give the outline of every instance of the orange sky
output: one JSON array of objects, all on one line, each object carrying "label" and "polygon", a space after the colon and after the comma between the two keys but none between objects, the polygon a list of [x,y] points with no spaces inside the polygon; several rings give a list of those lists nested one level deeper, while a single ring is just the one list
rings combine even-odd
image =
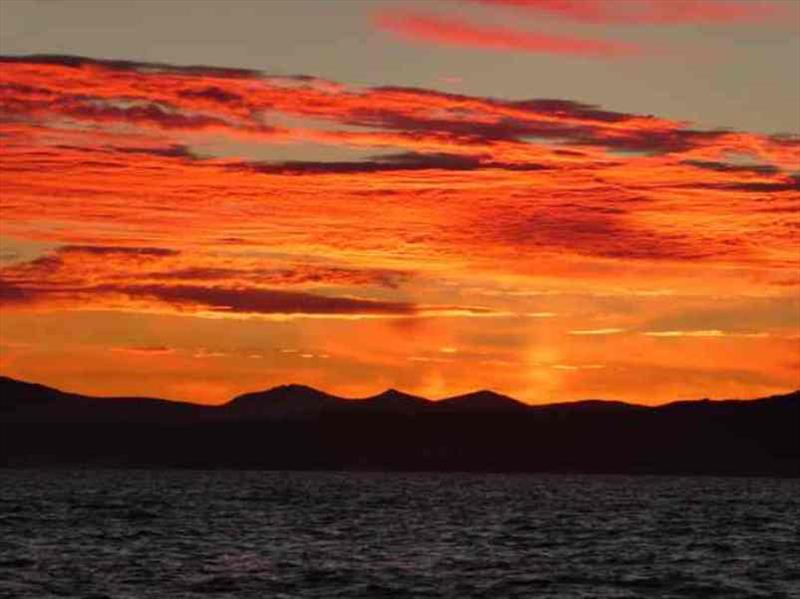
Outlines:
[{"label": "orange sky", "polygon": [[4,57],[0,63],[0,308],[0,373],[91,394],[138,394],[219,403],[240,392],[296,381],[344,395],[365,396],[391,386],[435,398],[487,387],[533,403],[596,397],[654,403],[689,397],[750,397],[800,388],[800,137],[722,130],[650,115],[618,112],[569,100],[511,100],[400,86],[358,86],[312,77],[271,76],[251,70],[57,57]]}]

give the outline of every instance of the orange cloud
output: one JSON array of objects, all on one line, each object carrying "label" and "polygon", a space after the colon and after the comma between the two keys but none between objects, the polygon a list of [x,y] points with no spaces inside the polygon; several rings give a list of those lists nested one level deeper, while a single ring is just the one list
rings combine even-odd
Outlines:
[{"label": "orange cloud", "polygon": [[[180,251],[161,248],[110,246],[67,245],[50,254],[0,270],[0,306],[7,308],[34,308],[39,307],[111,309],[168,310],[186,313],[337,317],[402,316],[493,316],[497,311],[483,307],[446,304],[420,305],[410,302],[386,301],[348,296],[332,296],[274,287],[304,287],[317,285],[366,287],[373,286],[394,287],[393,273],[388,271],[296,264],[274,269],[220,268],[215,266],[176,268],[183,258]],[[203,256],[193,256],[193,260],[202,260]]]},{"label": "orange cloud", "polygon": [[164,346],[141,346],[139,347],[116,347],[111,349],[113,352],[145,356],[157,356],[174,353],[175,349]]},{"label": "orange cloud", "polygon": [[599,335],[609,335],[621,333],[625,332],[625,329],[619,328],[603,328],[599,329],[581,329],[568,331],[570,335],[590,336]]},{"label": "orange cloud", "polygon": [[712,330],[686,331],[649,331],[644,334],[646,335],[656,337],[684,337],[682,336],[690,337],[721,337],[726,334],[722,331],[714,329]]}]

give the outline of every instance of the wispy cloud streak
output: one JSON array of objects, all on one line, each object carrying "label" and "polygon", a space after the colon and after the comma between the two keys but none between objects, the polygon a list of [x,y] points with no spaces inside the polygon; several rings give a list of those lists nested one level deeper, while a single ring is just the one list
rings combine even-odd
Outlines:
[{"label": "wispy cloud streak", "polygon": [[743,2],[738,0],[470,0],[487,5],[518,8],[539,15],[547,15],[581,23],[603,25],[682,25],[705,24],[733,24],[747,22],[777,21],[792,14],[791,3],[769,0]]},{"label": "wispy cloud streak", "polygon": [[496,26],[492,27],[478,25],[456,17],[442,17],[418,13],[394,11],[384,11],[376,14],[373,19],[376,27],[410,40],[450,46],[479,48],[500,51],[509,51],[578,56],[588,56],[609,58],[641,55],[648,52],[641,47],[630,43],[573,37],[526,31]]}]

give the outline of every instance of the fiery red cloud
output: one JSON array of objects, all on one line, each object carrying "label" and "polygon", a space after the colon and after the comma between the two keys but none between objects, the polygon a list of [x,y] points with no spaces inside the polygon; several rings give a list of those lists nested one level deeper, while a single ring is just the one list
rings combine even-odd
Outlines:
[{"label": "fiery red cloud", "polygon": [[[795,136],[701,129],[669,119],[625,113],[560,99],[504,100],[401,87],[355,88],[311,77],[276,77],[254,71],[51,56],[3,58],[0,64],[0,171],[3,199],[1,234],[10,248],[0,262],[0,303],[5,311],[2,368],[37,379],[28,315],[72,314],[104,322],[106,311],[157,319],[192,316],[235,323],[250,317],[271,328],[254,340],[242,329],[234,343],[197,325],[174,325],[170,339],[144,332],[134,340],[110,333],[99,365],[121,354],[108,348],[174,348],[175,352],[131,351],[142,368],[157,355],[165,380],[200,357],[224,362],[200,395],[209,401],[234,388],[231,377],[255,387],[259,370],[246,370],[236,359],[268,355],[304,362],[271,363],[269,375],[283,383],[296,372],[331,390],[356,395],[372,391],[377,380],[429,394],[493,385],[526,398],[528,384],[556,393],[602,393],[604,383],[619,397],[640,393],[651,376],[666,377],[654,398],[682,392],[681,379],[703,390],[724,384],[728,393],[776,391],[790,385],[798,355],[791,348],[798,285],[797,251],[800,226],[800,140]],[[328,162],[254,157],[253,146],[280,151],[295,144],[314,144],[361,155]],[[83,348],[69,358],[40,360],[67,382],[86,364]],[[757,353],[772,361],[766,373],[739,368]],[[40,247],[32,258],[16,260],[13,248]],[[718,297],[736,298],[735,308],[722,312]],[[765,312],[757,298],[775,300]],[[78,333],[64,329],[63,341]],[[677,353],[671,343],[688,344]]]},{"label": "fiery red cloud", "polygon": [[445,45],[482,48],[494,50],[584,56],[614,57],[638,55],[645,53],[644,49],[634,44],[521,31],[503,27],[491,27],[475,25],[465,20],[453,17],[446,18],[409,12],[385,11],[374,15],[374,22],[377,27],[409,39]]},{"label": "fiery red cloud", "polygon": [[615,25],[671,25],[694,24],[724,24],[746,22],[755,22],[789,16],[792,10],[791,3],[768,0],[756,2],[745,2],[733,0],[472,0],[486,5],[515,7],[530,11],[535,14],[554,16],[581,23]]}]

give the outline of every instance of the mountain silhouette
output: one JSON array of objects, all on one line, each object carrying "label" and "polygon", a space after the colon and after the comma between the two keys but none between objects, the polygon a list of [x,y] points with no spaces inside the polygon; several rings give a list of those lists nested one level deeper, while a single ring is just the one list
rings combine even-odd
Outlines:
[{"label": "mountain silhouette", "polygon": [[553,413],[571,413],[602,414],[639,412],[643,410],[651,409],[650,407],[618,401],[591,399],[568,402],[563,402],[532,406],[531,409],[547,411]]},{"label": "mountain silhouette", "polygon": [[278,386],[264,391],[243,394],[236,397],[222,407],[227,413],[239,416],[256,417],[290,417],[319,415],[323,412],[337,409],[341,407],[344,400],[308,386],[296,384]]},{"label": "mountain silhouette", "polygon": [[107,397],[99,398],[66,392],[34,383],[19,381],[8,377],[0,376],[0,418],[7,421],[53,421],[58,422],[83,421],[87,422],[102,421],[149,421],[154,422],[201,418],[209,414],[211,408],[197,404],[145,397]]},{"label": "mountain silhouette", "polygon": [[439,401],[436,405],[437,409],[444,411],[453,412],[463,411],[472,412],[504,412],[525,410],[529,408],[528,404],[523,403],[510,397],[488,390],[480,390],[480,391],[447,398]]},{"label": "mountain silhouette", "polygon": [[409,394],[391,388],[379,394],[356,401],[360,408],[380,412],[407,414],[412,414],[421,412],[430,408],[433,402],[425,398]]},{"label": "mountain silhouette", "polygon": [[218,407],[139,397],[95,398],[0,376],[0,466],[77,466],[383,470],[643,473],[800,476],[800,391],[753,400],[678,401],[655,407],[595,400],[529,406],[505,395],[485,390],[434,401],[392,389],[362,399],[346,399],[303,385],[284,385],[238,396]]},{"label": "mountain silhouette", "polygon": [[350,399],[333,395],[305,385],[291,384],[274,387],[264,391],[239,395],[222,407],[228,415],[238,417],[285,418],[296,418],[317,417],[324,414],[345,413],[360,413],[364,412],[410,414],[429,409],[433,402],[424,398],[404,393],[395,389],[389,389],[379,394],[361,399]]}]

